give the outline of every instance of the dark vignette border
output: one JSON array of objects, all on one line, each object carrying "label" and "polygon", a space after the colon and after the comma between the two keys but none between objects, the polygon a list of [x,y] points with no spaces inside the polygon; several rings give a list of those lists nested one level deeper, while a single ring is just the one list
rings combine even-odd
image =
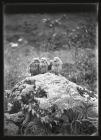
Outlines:
[{"label": "dark vignette border", "polygon": [[96,4],[87,3],[85,4],[80,4],[80,3],[78,4],[74,3],[76,4],[68,3],[70,4],[61,3],[63,4],[57,3],[59,4],[50,3],[46,4],[42,3],[38,4],[39,3],[32,4],[34,3],[30,4],[28,3],[29,4],[25,3],[23,4],[16,3],[14,4],[5,4],[4,8],[4,12],[8,14],[12,14],[25,13],[29,14],[32,13],[63,13],[67,12],[74,13],[85,12],[96,13]]},{"label": "dark vignette border", "polygon": [[[0,56],[1,58],[1,66],[0,70],[1,74],[1,78],[0,82],[1,82],[0,86],[1,90],[0,99],[1,99],[0,104],[0,116],[1,114],[0,120],[2,117],[2,121],[0,121],[0,126],[2,126],[0,131],[3,137],[3,134],[3,102],[3,73],[4,75],[3,71],[3,15],[4,13],[7,14],[25,13],[43,13],[52,13],[67,12],[74,13],[85,12],[96,13],[97,9],[96,8],[96,3],[92,2],[92,4],[91,5],[91,0],[87,2],[85,0],[83,4],[79,3],[79,0],[78,3],[80,4],[74,3],[70,3],[73,1],[71,1],[67,3],[37,3],[29,3],[30,1],[26,3],[26,1],[23,1],[17,0],[16,3],[12,0],[9,2],[7,2],[6,0],[2,2],[0,6],[0,13],[2,18],[0,19],[0,23],[2,23],[0,26],[1,36],[1,42],[0,40],[1,46]],[[98,17],[100,17],[100,9],[101,4],[99,4],[98,13]],[[101,18],[98,18],[99,28],[98,27],[100,33],[100,22]],[[99,42],[100,44],[100,35],[98,40]],[[14,138],[13,136],[11,137],[9,136],[8,138]],[[99,113],[99,119],[100,117],[100,111]],[[23,136],[22,138],[28,138]],[[99,48],[99,53],[100,51],[100,46]],[[100,109],[100,104],[99,106],[99,111]],[[100,123],[100,118],[99,120],[99,125]],[[99,126],[99,131],[100,129],[100,124]],[[100,70],[100,67],[97,68]],[[78,137],[76,138],[81,138],[82,137]],[[5,9],[5,5],[7,5],[6,7]],[[68,6],[69,3],[69,8]],[[99,75],[98,78],[100,75],[99,73]],[[29,137],[32,138],[34,137]],[[96,137],[91,137],[94,138]],[[100,94],[99,97],[100,98]],[[99,100],[100,103],[100,99]],[[20,138],[19,136],[18,138]],[[77,137],[73,137],[75,138]],[[84,4],[85,3],[87,4]],[[100,56],[100,53],[99,54]],[[100,86],[99,87],[100,89]],[[6,136],[5,137],[7,138]],[[17,136],[16,137],[17,139]]]}]

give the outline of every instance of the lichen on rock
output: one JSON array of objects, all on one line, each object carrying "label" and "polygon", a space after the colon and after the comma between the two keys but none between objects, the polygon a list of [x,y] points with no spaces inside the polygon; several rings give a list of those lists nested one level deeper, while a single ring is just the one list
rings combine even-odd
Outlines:
[{"label": "lichen on rock", "polygon": [[[40,74],[39,74],[35,76],[27,77],[16,85],[15,86],[12,91],[10,95],[11,100],[14,107],[14,103],[16,102],[20,104],[19,110],[18,112],[22,111],[24,114],[24,123],[21,124],[26,124],[31,121],[33,121],[33,118],[36,117],[43,123],[47,123],[52,127],[53,122],[55,122],[56,125],[57,123],[61,121],[59,120],[64,112],[64,110],[73,109],[75,109],[81,106],[84,106],[83,102],[84,103],[90,105],[90,107],[93,107],[92,103],[93,104],[97,107],[97,97],[94,102],[88,93],[88,96],[83,96],[89,92],[91,91],[86,90],[82,87],[66,79],[64,76],[60,75],[56,75],[52,73],[46,72],[48,73]],[[81,96],[80,91],[80,89],[83,93]]]}]

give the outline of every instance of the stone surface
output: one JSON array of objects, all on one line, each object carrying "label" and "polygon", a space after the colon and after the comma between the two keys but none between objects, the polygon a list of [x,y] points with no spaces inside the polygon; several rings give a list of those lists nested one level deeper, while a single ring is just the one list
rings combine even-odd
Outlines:
[{"label": "stone surface", "polygon": [[[56,129],[56,128],[61,127],[61,118],[66,124],[69,123],[68,117],[72,115],[72,118],[76,119],[77,114],[75,110],[81,109],[81,111],[79,110],[80,115],[84,114],[84,116],[90,116],[91,118],[92,119],[92,117],[98,117],[98,101],[97,96],[89,96],[93,93],[92,92],[70,81],[63,76],[61,75],[56,75],[52,73],[47,73],[43,74],[40,74],[35,76],[31,76],[27,77],[16,85],[14,87],[11,92],[10,96],[10,102],[13,106],[13,109],[12,109],[12,107],[10,112],[14,112],[11,110],[15,110],[19,111],[12,114],[5,114],[6,119],[9,120],[16,122],[21,122],[23,126],[27,124],[32,121],[33,123],[34,119],[30,119],[35,117],[38,119],[43,123],[47,123],[52,130],[52,132],[54,128],[54,134]],[[67,116],[66,114],[64,115],[65,119],[63,119],[62,116],[65,112],[66,109],[67,111]],[[68,109],[74,109],[72,111],[72,112]],[[69,112],[69,116],[68,115],[68,110],[71,112]],[[92,116],[89,115],[93,114],[92,115]],[[89,120],[92,121],[94,121],[93,120]],[[97,120],[96,123],[97,125]]]},{"label": "stone surface", "polygon": [[[58,108],[62,109],[71,108],[80,105],[81,102],[87,102],[88,96],[81,96],[77,89],[77,87],[83,88],[78,85],[68,80],[64,77],[60,75],[56,75],[52,73],[44,73],[46,74],[41,74],[34,76],[28,77],[26,78],[18,84],[18,88],[16,84],[15,89],[16,89],[13,93],[12,91],[12,95],[20,100],[22,98],[20,97],[23,93],[23,95],[32,92],[34,95],[33,91],[36,90],[37,91],[39,87],[43,90],[44,90],[47,96],[48,97],[39,98],[41,97],[36,97],[34,98],[38,101],[40,109],[46,109],[50,107],[54,104],[58,105]],[[95,103],[94,104],[96,109],[97,107],[97,99],[92,98],[89,100],[89,104]],[[87,93],[83,93],[84,95]],[[35,85],[35,89],[34,88]],[[19,91],[21,92],[18,92]]]}]

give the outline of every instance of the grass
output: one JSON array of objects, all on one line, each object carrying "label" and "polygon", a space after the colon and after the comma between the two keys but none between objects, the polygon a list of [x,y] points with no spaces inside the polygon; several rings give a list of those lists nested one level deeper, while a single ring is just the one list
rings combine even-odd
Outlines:
[{"label": "grass", "polygon": [[[97,18],[92,15],[86,14],[81,13],[83,14],[67,14],[64,18],[62,14],[53,15],[45,14],[23,15],[25,14],[15,15],[5,15],[4,18],[4,73],[4,79],[5,89],[11,89],[18,81],[23,79],[27,74],[27,69],[28,65],[32,59],[34,57],[38,57],[45,56],[50,58],[51,60],[55,56],[59,56],[62,60],[64,64],[63,67],[63,75],[70,79],[72,81],[77,83],[78,84],[87,86],[90,89],[94,90],[96,85],[96,69],[97,65],[96,64],[95,49],[97,48],[96,43],[96,19]],[[24,42],[17,47],[13,48],[8,45],[11,42],[17,42],[17,40],[21,37],[23,37],[26,41],[27,39],[27,44],[24,44]],[[41,20],[45,18],[50,18],[50,22],[44,23]],[[55,25],[55,19],[60,19],[61,25]],[[49,26],[54,20],[54,25],[51,29]]]},{"label": "grass", "polygon": [[[63,69],[62,73],[65,77],[71,81],[83,86],[90,90],[96,92],[97,84],[97,64],[96,53],[95,53],[97,49],[96,38],[96,17],[91,14],[87,13],[83,13],[79,14],[64,14],[67,16],[63,16],[63,14],[30,14],[8,15],[4,15],[4,89],[12,89],[14,85],[23,79],[27,76],[28,76],[28,66],[31,60],[35,57],[47,57],[51,59],[56,56],[59,56],[63,62]],[[18,38],[23,38],[23,39],[22,43],[19,43],[18,47],[11,47],[8,43],[13,42],[18,43]],[[50,18],[50,22],[43,23],[43,18]],[[56,24],[55,19],[60,19],[61,24]],[[50,28],[50,23],[54,23],[52,28],[51,26]],[[66,135],[70,135],[70,133],[66,133]]]}]

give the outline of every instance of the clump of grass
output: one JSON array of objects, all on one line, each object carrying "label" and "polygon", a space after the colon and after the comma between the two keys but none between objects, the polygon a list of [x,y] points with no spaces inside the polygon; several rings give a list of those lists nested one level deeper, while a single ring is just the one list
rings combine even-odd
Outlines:
[{"label": "clump of grass", "polygon": [[84,51],[80,51],[79,48],[76,53],[75,59],[75,63],[73,64],[69,64],[65,63],[63,66],[63,70],[62,75],[66,77],[71,81],[83,86],[87,87],[88,89],[93,91],[96,92],[96,88],[97,84],[96,86],[97,76],[97,72],[96,65],[97,67],[95,55],[93,51],[94,50],[89,49],[91,50],[82,49],[80,49]]}]

